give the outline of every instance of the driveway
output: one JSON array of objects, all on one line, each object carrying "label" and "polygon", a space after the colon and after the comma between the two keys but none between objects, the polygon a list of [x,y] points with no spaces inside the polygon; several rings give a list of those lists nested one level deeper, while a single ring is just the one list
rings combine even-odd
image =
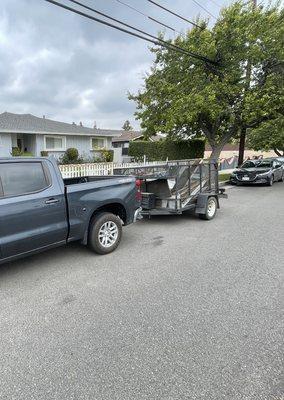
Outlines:
[{"label": "driveway", "polygon": [[284,183],[270,187],[234,187],[229,190],[229,200],[222,200],[222,207],[214,221],[203,221],[191,216],[156,217],[125,228],[123,240],[118,250],[107,256],[96,256],[77,244],[54,250],[16,262],[0,266],[0,399],[113,400],[192,399],[221,400],[284,400],[284,390],[281,381],[283,346],[283,317],[280,290],[283,294],[284,238]]}]

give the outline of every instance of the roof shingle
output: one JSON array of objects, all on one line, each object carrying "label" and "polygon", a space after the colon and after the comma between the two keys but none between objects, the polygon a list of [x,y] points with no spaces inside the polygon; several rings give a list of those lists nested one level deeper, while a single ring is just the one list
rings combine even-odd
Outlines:
[{"label": "roof shingle", "polygon": [[75,124],[70,124],[62,122],[52,120],[45,118],[40,118],[35,116],[31,114],[17,114],[5,112],[0,115],[0,132],[5,132],[12,133],[14,132],[25,133],[25,132],[42,134],[43,133],[63,134],[76,135],[101,136],[117,137],[121,135],[124,131],[120,130],[98,129],[90,128]]}]

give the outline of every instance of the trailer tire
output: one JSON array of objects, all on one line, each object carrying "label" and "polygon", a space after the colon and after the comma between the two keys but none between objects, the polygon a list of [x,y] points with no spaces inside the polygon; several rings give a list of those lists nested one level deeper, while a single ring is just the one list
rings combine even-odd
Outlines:
[{"label": "trailer tire", "polygon": [[118,246],[120,242],[122,235],[122,224],[121,219],[117,216],[111,213],[107,212],[103,212],[94,216],[94,217],[90,223],[88,239],[88,247],[93,251],[97,253],[102,255],[110,253],[115,250]]},{"label": "trailer tire", "polygon": [[199,214],[199,218],[205,220],[210,220],[214,218],[216,214],[218,206],[218,205],[217,201],[215,197],[211,196],[212,197],[208,197],[208,198],[206,206],[206,210],[205,214]]}]

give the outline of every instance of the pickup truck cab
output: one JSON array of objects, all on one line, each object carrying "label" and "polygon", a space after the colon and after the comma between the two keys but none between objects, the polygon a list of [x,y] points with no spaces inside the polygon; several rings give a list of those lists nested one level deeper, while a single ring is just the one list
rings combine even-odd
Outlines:
[{"label": "pickup truck cab", "polygon": [[141,195],[138,181],[132,177],[109,176],[62,179],[56,160],[52,158],[28,158],[0,158],[0,263],[8,261],[68,243],[72,241],[80,241],[96,253],[105,254],[112,252],[119,244],[122,234],[122,225],[127,225],[135,221],[139,212],[140,199]]}]

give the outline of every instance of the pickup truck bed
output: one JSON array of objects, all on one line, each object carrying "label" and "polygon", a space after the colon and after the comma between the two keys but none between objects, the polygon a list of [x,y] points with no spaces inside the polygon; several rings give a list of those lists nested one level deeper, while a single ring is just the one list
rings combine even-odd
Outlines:
[{"label": "pickup truck bed", "polygon": [[91,249],[100,254],[105,254],[114,250],[118,245],[121,238],[122,226],[134,222],[139,211],[140,199],[140,193],[135,178],[121,176],[72,178],[63,180],[55,159],[51,158],[0,158],[0,263],[77,240],[88,245]]}]

